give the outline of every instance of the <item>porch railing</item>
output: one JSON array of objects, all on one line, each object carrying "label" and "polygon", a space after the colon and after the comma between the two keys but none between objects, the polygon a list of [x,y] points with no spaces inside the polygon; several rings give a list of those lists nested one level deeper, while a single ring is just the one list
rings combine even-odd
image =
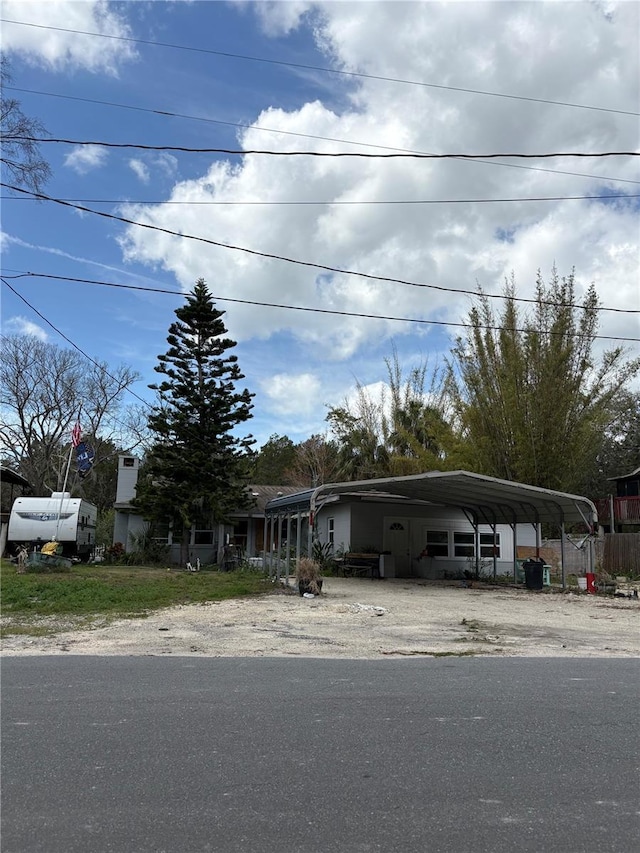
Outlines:
[{"label": "porch railing", "polygon": [[[613,497],[613,503],[614,521],[617,523],[632,523],[636,524],[640,523],[640,496],[626,496],[624,497]],[[611,502],[609,498],[603,498],[595,501],[600,522],[610,522],[610,506]]]}]

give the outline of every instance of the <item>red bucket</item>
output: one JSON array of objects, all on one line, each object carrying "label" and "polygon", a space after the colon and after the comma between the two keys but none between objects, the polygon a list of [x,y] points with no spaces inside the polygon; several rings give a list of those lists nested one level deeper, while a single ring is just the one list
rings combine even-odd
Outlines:
[{"label": "red bucket", "polygon": [[595,579],[595,573],[586,573],[587,588],[587,592],[592,594],[596,594]]}]

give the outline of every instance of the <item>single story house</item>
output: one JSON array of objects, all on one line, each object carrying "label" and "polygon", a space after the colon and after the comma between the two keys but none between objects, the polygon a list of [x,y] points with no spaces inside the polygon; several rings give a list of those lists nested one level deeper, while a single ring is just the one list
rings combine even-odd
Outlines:
[{"label": "single story house", "polygon": [[[314,541],[336,553],[374,551],[380,553],[384,576],[433,578],[458,577],[466,570],[517,575],[518,547],[526,546],[538,552],[541,546],[541,524],[553,523],[561,529],[562,575],[564,584],[564,547],[566,526],[580,525],[593,537],[597,535],[597,513],[594,504],[587,498],[463,471],[452,471],[329,484],[294,494],[278,496],[266,504],[266,516],[271,528],[269,539],[277,556],[277,570],[288,574],[293,560],[303,553],[311,553]],[[591,547],[590,566],[593,571],[593,551]]]},{"label": "single story house", "polygon": [[[263,485],[250,485],[247,487],[252,499],[252,505],[247,509],[240,509],[231,513],[226,523],[218,524],[202,522],[191,530],[189,553],[190,559],[194,564],[198,557],[203,565],[216,563],[221,564],[225,553],[246,558],[258,558],[270,544],[265,539],[265,507],[268,502],[296,491],[296,487]],[[135,538],[148,530],[148,524],[131,503],[135,496],[140,464],[140,458],[129,454],[119,454],[118,465],[113,542],[121,542],[127,552],[135,550]],[[171,528],[169,524],[162,526],[156,525],[154,531],[156,540],[166,543],[170,548],[170,560],[177,564],[180,559],[180,542],[174,542]]]},{"label": "single story house", "polygon": [[0,507],[0,555],[4,555],[6,547],[9,519],[14,500],[14,485],[20,489],[20,493],[29,492],[30,488],[29,482],[21,475],[5,466],[0,466],[0,483],[10,485],[9,493],[7,497],[4,489],[1,496],[8,501]]}]

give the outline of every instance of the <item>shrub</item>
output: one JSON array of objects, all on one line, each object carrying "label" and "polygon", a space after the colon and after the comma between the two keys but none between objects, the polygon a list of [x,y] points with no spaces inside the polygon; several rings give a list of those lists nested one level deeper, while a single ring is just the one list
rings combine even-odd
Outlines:
[{"label": "shrub", "polygon": [[296,568],[296,575],[301,593],[304,590],[312,593],[316,595],[320,595],[322,584],[321,569],[319,564],[313,559],[306,557],[302,557],[297,561]]}]

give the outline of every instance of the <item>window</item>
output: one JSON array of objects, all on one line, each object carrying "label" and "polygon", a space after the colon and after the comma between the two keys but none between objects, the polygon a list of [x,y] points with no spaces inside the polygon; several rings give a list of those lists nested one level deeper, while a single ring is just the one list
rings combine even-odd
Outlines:
[{"label": "window", "polygon": [[[482,558],[493,558],[494,554],[494,533],[480,533],[480,553]],[[495,541],[495,556],[500,559],[501,556],[501,549],[500,534],[496,532]]]},{"label": "window", "polygon": [[213,531],[209,530],[194,530],[194,545],[209,545],[213,544]]},{"label": "window", "polygon": [[328,525],[327,529],[328,537],[328,543],[332,546],[334,545],[335,529],[335,519],[332,517],[328,519]]},{"label": "window", "polygon": [[475,557],[475,535],[473,532],[469,533],[464,532],[454,532],[454,556],[459,557]]},{"label": "window", "polygon": [[426,530],[426,556],[431,557],[449,557],[449,537],[447,531]]},{"label": "window", "polygon": [[123,458],[123,467],[134,467],[135,462],[134,458]]},{"label": "window", "polygon": [[233,536],[233,542],[242,553],[246,552],[248,543],[248,520],[244,518],[234,520],[233,525],[234,529]]}]

